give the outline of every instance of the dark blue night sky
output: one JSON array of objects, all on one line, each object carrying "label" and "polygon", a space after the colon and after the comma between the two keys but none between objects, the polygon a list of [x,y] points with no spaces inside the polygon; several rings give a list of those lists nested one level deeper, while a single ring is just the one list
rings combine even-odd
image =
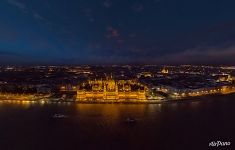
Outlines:
[{"label": "dark blue night sky", "polygon": [[222,64],[235,65],[235,1],[219,0],[0,0],[0,63],[3,64],[102,64],[127,64],[131,63],[158,64]]}]

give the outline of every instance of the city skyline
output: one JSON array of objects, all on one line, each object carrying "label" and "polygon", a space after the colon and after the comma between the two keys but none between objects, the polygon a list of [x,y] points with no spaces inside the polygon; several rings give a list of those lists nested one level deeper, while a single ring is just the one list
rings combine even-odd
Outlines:
[{"label": "city skyline", "polygon": [[75,149],[84,150],[152,150],[159,149],[168,150],[181,149],[200,150],[217,148],[226,149],[232,149],[234,143],[235,123],[234,119],[235,109],[235,8],[235,1],[227,0],[220,1],[212,0],[0,0],[0,134],[0,150],[71,150]]},{"label": "city skyline", "polygon": [[88,64],[92,65],[101,64],[185,64],[228,65],[235,65],[234,59],[235,55],[234,35],[235,31],[234,24],[235,11],[233,8],[235,2],[227,1],[216,2],[211,0],[207,1],[199,0],[195,1],[173,0],[132,0],[128,1],[108,0],[87,1],[81,0],[59,1],[46,1],[42,2],[38,0],[33,1],[23,0],[4,0],[0,2],[0,63],[3,65],[73,65]]}]

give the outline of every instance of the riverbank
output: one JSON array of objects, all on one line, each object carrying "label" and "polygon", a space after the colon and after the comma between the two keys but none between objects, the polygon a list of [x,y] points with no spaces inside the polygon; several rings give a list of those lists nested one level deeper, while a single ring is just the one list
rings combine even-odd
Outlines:
[{"label": "riverbank", "polygon": [[218,97],[223,97],[229,95],[235,95],[235,93],[224,94],[220,94],[216,93],[218,94],[205,95],[201,96],[192,96],[176,98],[168,98],[161,100],[123,100],[125,99],[121,100],[74,100],[70,99],[66,100],[61,100],[50,98],[33,98],[33,96],[20,96],[14,97],[16,96],[9,97],[5,97],[1,96],[0,98],[0,102],[15,103],[42,103],[40,104],[49,103],[47,104],[54,103],[69,103],[88,104],[158,104],[171,103],[175,103],[189,101],[197,101],[201,100],[202,97],[203,99],[203,100],[207,98]]}]

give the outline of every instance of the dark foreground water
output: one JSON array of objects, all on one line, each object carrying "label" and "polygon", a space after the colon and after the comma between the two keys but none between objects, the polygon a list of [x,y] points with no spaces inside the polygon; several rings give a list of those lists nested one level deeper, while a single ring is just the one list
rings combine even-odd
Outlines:
[{"label": "dark foreground water", "polygon": [[[235,95],[230,95],[226,96],[220,96],[197,98],[201,101],[186,101],[177,103],[155,104],[38,104],[6,103],[0,102],[0,149],[3,150],[87,150],[95,150],[99,149],[106,150],[122,150],[126,149],[133,150],[172,149],[186,149],[188,150],[195,149],[199,150],[208,149],[209,142],[218,140],[231,142],[232,146],[222,148],[230,150],[234,144],[235,132]],[[53,119],[52,116],[56,113],[60,113],[68,116],[68,118],[60,119]],[[125,119],[129,117],[135,118],[138,122],[131,124],[125,123]]]}]

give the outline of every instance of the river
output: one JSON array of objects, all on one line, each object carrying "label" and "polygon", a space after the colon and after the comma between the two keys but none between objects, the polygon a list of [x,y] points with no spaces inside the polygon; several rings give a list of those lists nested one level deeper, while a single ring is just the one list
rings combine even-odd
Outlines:
[{"label": "river", "polygon": [[[235,94],[220,96],[210,96],[195,98],[187,101],[158,104],[76,104],[72,103],[50,104],[20,103],[16,103],[0,102],[0,149],[3,150],[87,150],[91,149],[94,150],[100,149],[105,150],[122,150],[127,149],[131,150],[170,149],[198,149],[196,150],[208,149],[209,142],[219,140],[233,143],[235,134]],[[65,118],[53,118],[53,114],[62,114],[66,116]],[[137,121],[133,123],[126,123],[126,118],[133,118]],[[232,149],[232,146],[226,148]]]}]

